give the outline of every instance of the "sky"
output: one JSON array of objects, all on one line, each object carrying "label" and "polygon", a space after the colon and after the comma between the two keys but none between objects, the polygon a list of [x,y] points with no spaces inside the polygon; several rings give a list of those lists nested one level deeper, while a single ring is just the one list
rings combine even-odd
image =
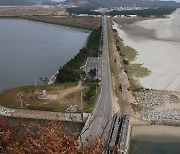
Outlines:
[{"label": "sky", "polygon": [[[64,1],[66,0],[52,0],[58,2]],[[172,0],[175,1],[180,2],[180,0]],[[170,0],[162,0],[165,1],[172,1]]]},{"label": "sky", "polygon": [[162,0],[165,1],[173,1],[180,2],[180,0]]},{"label": "sky", "polygon": [[64,1],[66,0],[52,0],[58,2]]}]

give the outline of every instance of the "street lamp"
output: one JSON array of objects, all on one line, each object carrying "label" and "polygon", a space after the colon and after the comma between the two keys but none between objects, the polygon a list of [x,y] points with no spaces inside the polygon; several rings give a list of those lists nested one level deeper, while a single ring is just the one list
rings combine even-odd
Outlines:
[{"label": "street lamp", "polygon": [[97,93],[97,84],[99,83],[96,83],[96,95]]},{"label": "street lamp", "polygon": [[83,99],[82,96],[83,98],[82,93],[82,88],[81,91],[81,111],[82,123],[83,121]]},{"label": "street lamp", "polygon": [[21,104],[21,108],[23,108],[22,102],[22,98],[23,94],[21,94],[20,97]]},{"label": "street lamp", "polygon": [[37,86],[36,81],[36,77],[34,77],[34,82],[35,88]]},{"label": "street lamp", "polygon": [[[83,100],[82,87],[81,89],[81,113],[82,123],[83,121]],[[83,75],[81,73],[80,77],[82,82]]]}]

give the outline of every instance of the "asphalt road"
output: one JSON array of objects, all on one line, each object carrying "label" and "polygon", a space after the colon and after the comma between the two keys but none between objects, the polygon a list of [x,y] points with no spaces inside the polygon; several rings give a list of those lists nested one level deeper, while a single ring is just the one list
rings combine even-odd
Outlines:
[{"label": "asphalt road", "polygon": [[84,128],[85,133],[82,134],[82,140],[84,141],[87,139],[92,139],[95,137],[100,136],[104,139],[106,138],[107,134],[109,131],[110,126],[108,122],[112,117],[113,113],[112,112],[112,96],[111,77],[110,70],[109,57],[108,42],[106,17],[104,15],[103,26],[103,50],[102,59],[103,61],[102,66],[103,64],[102,71],[102,87],[100,95],[98,99],[95,107],[92,114],[91,118],[89,119],[89,123],[86,123],[86,125]]}]

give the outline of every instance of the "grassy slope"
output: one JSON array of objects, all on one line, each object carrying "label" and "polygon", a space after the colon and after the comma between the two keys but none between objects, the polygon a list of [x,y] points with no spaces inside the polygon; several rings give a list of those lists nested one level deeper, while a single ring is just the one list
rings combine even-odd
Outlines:
[{"label": "grassy slope", "polygon": [[114,29],[113,31],[114,37],[116,41],[116,45],[117,49],[118,50],[121,57],[124,63],[123,66],[127,74],[131,85],[131,89],[134,90],[139,90],[137,89],[141,88],[138,82],[137,78],[139,78],[147,76],[150,74],[150,71],[146,68],[141,65],[142,64],[137,64],[131,63],[132,61],[136,59],[137,53],[137,51],[132,48],[128,46],[125,46],[122,39],[121,39],[118,34]]},{"label": "grassy slope", "polygon": [[[81,88],[76,88],[78,89],[65,95],[63,94],[65,93],[70,89],[75,88],[77,87],[77,83],[65,83],[63,84],[54,84],[46,87],[40,86],[35,87],[33,86],[18,87],[16,88],[10,89],[2,93],[0,93],[0,105],[7,107],[14,108],[21,108],[21,106],[20,95],[23,94],[22,99],[23,105],[23,109],[32,109],[36,110],[65,112],[66,108],[72,105],[76,105],[79,113],[81,110]],[[88,84],[84,84],[82,85],[83,91],[83,107],[85,112],[90,112],[92,111],[95,104],[100,90],[100,85],[98,88],[98,94],[96,94],[96,90],[93,86],[92,90]],[[51,96],[50,99],[45,100],[41,100],[37,97],[42,94],[42,89],[46,89],[47,93]],[[92,91],[93,95],[87,101],[86,97],[86,94],[90,91]],[[64,95],[64,97],[60,96]]]}]

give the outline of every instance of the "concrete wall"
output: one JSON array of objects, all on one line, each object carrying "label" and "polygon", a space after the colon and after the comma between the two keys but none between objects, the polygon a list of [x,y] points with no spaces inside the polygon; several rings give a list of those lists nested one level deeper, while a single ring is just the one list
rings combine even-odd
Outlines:
[{"label": "concrete wall", "polygon": [[51,120],[63,121],[76,122],[81,122],[85,123],[89,115],[88,113],[84,113],[83,116],[83,120],[82,118],[82,114],[80,113],[65,113],[57,112],[43,111],[33,110],[17,109],[12,109],[1,106],[0,107],[0,115],[3,116],[8,117],[25,118],[34,119]]}]

